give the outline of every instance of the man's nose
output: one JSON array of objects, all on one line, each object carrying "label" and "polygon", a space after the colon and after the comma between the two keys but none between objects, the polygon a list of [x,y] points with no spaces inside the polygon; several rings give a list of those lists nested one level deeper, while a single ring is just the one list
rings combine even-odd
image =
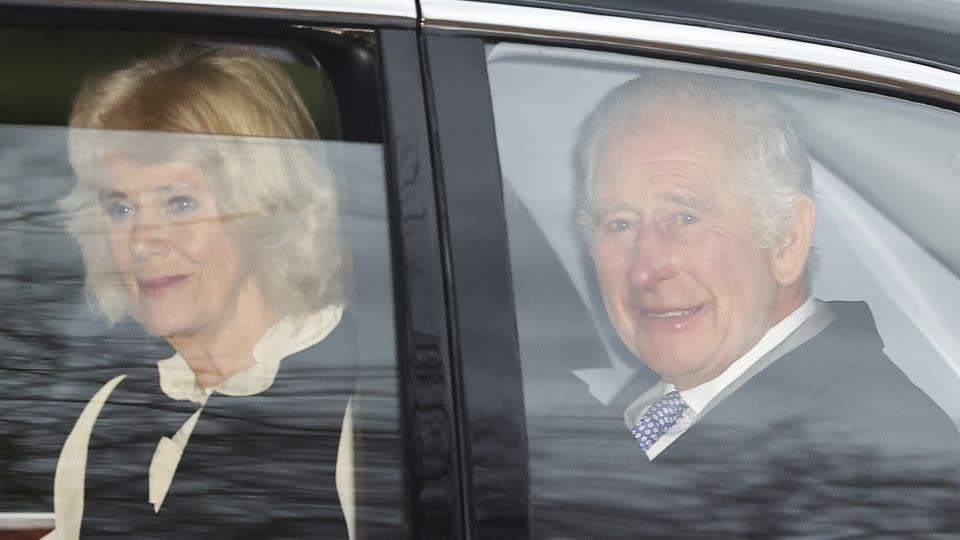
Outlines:
[{"label": "man's nose", "polygon": [[658,283],[671,277],[675,274],[674,261],[675,247],[666,230],[654,224],[645,224],[638,232],[634,240],[633,253],[629,277],[632,284],[639,288],[654,288]]},{"label": "man's nose", "polygon": [[165,254],[168,250],[171,231],[171,225],[163,220],[151,219],[149,220],[137,220],[134,224],[131,235],[130,242],[131,253],[138,258],[147,258],[154,256]]}]

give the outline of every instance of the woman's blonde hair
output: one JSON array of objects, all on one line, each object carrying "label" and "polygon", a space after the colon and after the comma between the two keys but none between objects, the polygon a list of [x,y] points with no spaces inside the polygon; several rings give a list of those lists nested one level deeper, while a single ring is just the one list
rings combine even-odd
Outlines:
[{"label": "woman's blonde hair", "polygon": [[317,155],[319,144],[305,141],[319,136],[297,89],[279,66],[259,53],[238,46],[212,49],[182,49],[136,61],[132,65],[88,80],[77,94],[70,117],[70,159],[79,181],[62,203],[68,214],[68,230],[78,240],[86,267],[86,289],[89,297],[112,324],[128,314],[130,298],[115,274],[104,227],[106,218],[99,202],[99,185],[104,161],[116,155],[132,161],[160,162],[175,159],[190,161],[203,169],[213,184],[221,214],[241,223],[244,237],[237,240],[250,255],[254,278],[275,310],[284,315],[305,315],[332,305],[343,305],[343,255],[340,240],[336,190],[331,174]]}]

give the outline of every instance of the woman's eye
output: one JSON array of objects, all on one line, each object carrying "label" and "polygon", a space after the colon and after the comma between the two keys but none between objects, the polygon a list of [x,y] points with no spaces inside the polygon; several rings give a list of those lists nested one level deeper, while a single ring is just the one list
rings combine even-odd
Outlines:
[{"label": "woman's eye", "polygon": [[197,201],[191,197],[187,196],[177,196],[169,198],[168,205],[174,213],[178,213],[190,210],[197,206]]},{"label": "woman's eye", "polygon": [[106,212],[112,221],[120,221],[133,214],[135,210],[131,205],[121,201],[116,200],[108,203],[106,207]]}]

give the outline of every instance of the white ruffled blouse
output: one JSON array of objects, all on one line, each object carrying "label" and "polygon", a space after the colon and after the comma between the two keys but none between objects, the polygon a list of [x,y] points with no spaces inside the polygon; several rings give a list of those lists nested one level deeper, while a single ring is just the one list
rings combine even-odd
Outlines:
[{"label": "white ruffled blouse", "polygon": [[[197,385],[194,372],[179,354],[157,363],[162,392],[173,400],[188,400],[200,405],[173,436],[160,438],[149,468],[149,501],[158,513],[171,485],[181,458],[207,401],[216,393],[232,396],[248,396],[262,393],[272,386],[283,359],[319,343],[331,333],[342,318],[343,308],[335,305],[305,318],[284,318],[268,330],[253,349],[254,364],[212,387],[201,388]],[[83,506],[84,481],[89,441],[96,420],[109,395],[126,376],[120,375],[107,382],[87,404],[63,446],[57,465],[54,488],[55,529],[43,539],[73,539],[79,537]],[[343,421],[336,466],[336,487],[351,539],[354,535],[354,506],[352,424],[352,403],[348,402]]]}]

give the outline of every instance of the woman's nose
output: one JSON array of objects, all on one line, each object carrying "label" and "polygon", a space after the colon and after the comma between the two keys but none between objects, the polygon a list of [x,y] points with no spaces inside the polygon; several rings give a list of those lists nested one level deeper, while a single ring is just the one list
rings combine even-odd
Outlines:
[{"label": "woman's nose", "polygon": [[674,246],[667,232],[655,225],[644,225],[634,239],[633,256],[629,272],[630,281],[636,288],[655,288],[662,281],[668,279],[676,273],[674,266]]},{"label": "woman's nose", "polygon": [[131,233],[130,246],[132,254],[139,258],[147,258],[153,256],[162,255],[166,253],[169,246],[170,232],[170,225],[160,220],[150,220],[148,221],[138,221],[135,223]]}]

